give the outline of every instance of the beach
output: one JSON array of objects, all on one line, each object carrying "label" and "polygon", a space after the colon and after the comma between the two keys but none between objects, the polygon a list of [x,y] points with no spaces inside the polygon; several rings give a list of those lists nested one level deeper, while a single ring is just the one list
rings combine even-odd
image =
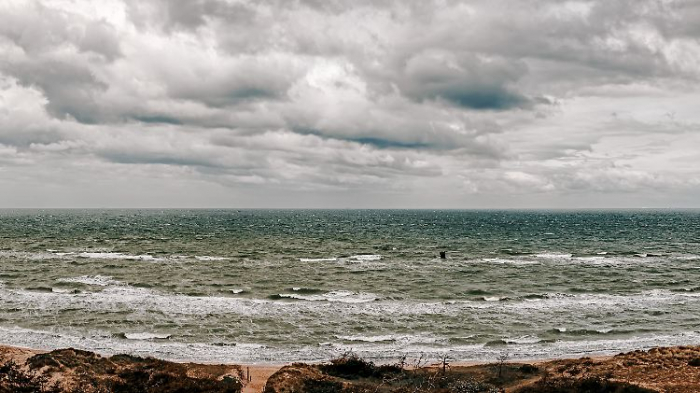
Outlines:
[{"label": "beach", "polygon": [[[366,388],[357,385],[421,383],[446,389],[470,377],[496,388],[512,389],[549,378],[562,383],[635,383],[660,391],[693,391],[697,370],[690,364],[700,341],[699,246],[693,229],[700,228],[698,211],[567,211],[242,210],[70,210],[0,211],[0,341],[7,356],[55,379],[67,364],[85,364],[67,375],[94,375],[89,383],[113,386],[145,385],[163,379],[170,387],[182,386],[252,392],[262,391],[271,379],[326,384],[329,390]],[[355,378],[321,365],[350,356],[356,357],[362,376]],[[443,358],[454,373],[434,374]],[[512,381],[492,375],[498,362]]]}]

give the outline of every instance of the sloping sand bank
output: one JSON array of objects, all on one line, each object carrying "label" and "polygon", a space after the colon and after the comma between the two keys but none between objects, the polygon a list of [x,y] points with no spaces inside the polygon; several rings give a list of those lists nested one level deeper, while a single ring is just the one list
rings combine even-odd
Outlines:
[{"label": "sloping sand bank", "polygon": [[501,391],[522,393],[541,392],[581,392],[585,391],[643,393],[653,392],[682,393],[700,392],[700,346],[686,346],[638,351],[607,357],[551,360],[528,363],[462,364],[457,363],[376,365],[350,355],[325,364],[257,365],[228,365],[177,363],[125,355],[103,357],[90,352],[71,349],[64,349],[48,352],[0,345],[0,391],[16,391],[4,386],[10,383],[36,384],[36,392],[166,392],[185,391],[192,392],[271,393],[316,391],[339,392],[496,392]]}]

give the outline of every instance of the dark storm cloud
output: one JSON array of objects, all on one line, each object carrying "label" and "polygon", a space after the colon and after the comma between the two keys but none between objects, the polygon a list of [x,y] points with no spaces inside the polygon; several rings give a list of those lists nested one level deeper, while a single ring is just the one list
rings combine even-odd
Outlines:
[{"label": "dark storm cloud", "polygon": [[485,60],[471,54],[456,56],[452,53],[438,52],[423,52],[411,57],[406,63],[401,84],[402,90],[407,96],[418,100],[441,99],[446,100],[455,105],[466,108],[503,110],[507,109],[528,107],[532,106],[532,101],[508,86],[517,80],[528,70],[523,62],[511,62],[501,59]]},{"label": "dark storm cloud", "polygon": [[103,120],[100,113],[100,109],[96,104],[99,93],[107,88],[107,84],[98,80],[88,68],[82,68],[75,65],[58,61],[35,61],[16,65],[10,69],[11,74],[17,78],[19,82],[26,86],[35,87],[43,92],[47,100],[46,109],[53,115],[59,118],[71,117],[82,123],[95,123]]},{"label": "dark storm cloud", "polygon": [[230,106],[251,101],[270,100],[278,100],[285,97],[287,91],[302,72],[298,63],[283,56],[268,55],[246,56],[223,59],[219,62],[207,62],[195,63],[188,67],[175,67],[169,70],[170,74],[166,82],[170,96],[174,98],[191,100],[203,103],[209,106],[220,107]]}]

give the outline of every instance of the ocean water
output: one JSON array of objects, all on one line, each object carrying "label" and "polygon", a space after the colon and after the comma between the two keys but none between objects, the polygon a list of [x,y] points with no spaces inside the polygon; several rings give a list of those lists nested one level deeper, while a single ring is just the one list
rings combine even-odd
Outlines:
[{"label": "ocean water", "polygon": [[[258,363],[326,360],[349,350],[376,361],[389,361],[401,357],[433,359],[446,355],[455,360],[491,360],[506,354],[511,360],[613,353],[662,345],[700,344],[700,210],[560,211],[305,210],[0,210],[0,343],[46,349],[71,346],[107,354],[129,353],[175,360]],[[439,251],[447,251],[447,259],[439,259]]]}]

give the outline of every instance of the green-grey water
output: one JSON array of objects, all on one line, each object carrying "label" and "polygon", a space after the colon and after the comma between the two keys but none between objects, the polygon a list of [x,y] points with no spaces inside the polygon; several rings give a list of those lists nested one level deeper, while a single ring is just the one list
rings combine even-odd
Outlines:
[{"label": "green-grey water", "polygon": [[[573,211],[269,210],[0,210],[0,343],[49,349],[70,346],[107,353],[126,352],[179,360],[242,362],[277,362],[297,360],[324,360],[349,350],[374,359],[387,360],[404,355],[434,357],[445,355],[458,360],[485,360],[504,354],[516,359],[614,352],[660,345],[700,343],[700,211]],[[447,251],[447,259],[439,259],[439,251]]]}]

